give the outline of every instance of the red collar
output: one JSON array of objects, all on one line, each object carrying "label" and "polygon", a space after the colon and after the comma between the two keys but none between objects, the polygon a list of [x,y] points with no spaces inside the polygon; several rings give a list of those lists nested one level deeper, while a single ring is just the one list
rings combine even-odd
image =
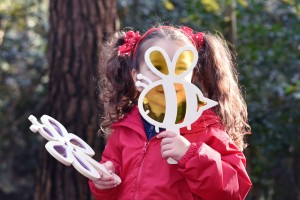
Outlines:
[{"label": "red collar", "polygon": [[[180,129],[181,134],[184,134],[193,133],[206,128],[209,126],[211,127],[212,126],[224,129],[219,118],[216,114],[215,112],[210,109],[204,111],[198,120],[195,121],[191,126],[191,130],[188,130],[186,126]],[[132,108],[132,110],[119,121],[113,124],[112,127],[123,126],[125,126],[134,130],[143,135],[145,135],[143,125],[142,119],[138,109],[137,105]]]}]

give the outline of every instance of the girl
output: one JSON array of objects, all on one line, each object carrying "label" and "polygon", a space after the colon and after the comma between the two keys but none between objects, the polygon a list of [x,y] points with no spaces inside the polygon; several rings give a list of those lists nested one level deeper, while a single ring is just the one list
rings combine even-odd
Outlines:
[{"label": "girl", "polygon": [[[247,123],[247,113],[246,106],[238,86],[237,73],[234,68],[233,58],[224,40],[216,36],[199,32],[194,34],[193,30],[187,27],[158,26],[149,30],[141,37],[138,32],[130,31],[118,34],[103,46],[100,61],[102,100],[105,106],[105,116],[102,122],[102,127],[106,129],[105,133],[108,140],[101,161],[107,170],[120,176],[123,182],[119,184],[110,176],[102,175],[101,179],[94,181],[89,181],[91,191],[95,198],[100,200],[107,199],[172,199],[237,200],[245,198],[251,186],[251,182],[245,169],[246,161],[242,151],[245,146],[243,136],[248,133],[250,129]],[[196,47],[198,51],[198,62],[189,81],[198,86],[206,97],[218,102],[217,106],[203,112],[200,118],[192,124],[191,129],[181,128],[179,134],[162,130],[157,134],[152,125],[142,118],[138,110],[136,103],[142,88],[136,86],[137,74],[141,73],[153,81],[159,78],[151,72],[145,63],[144,56],[147,49],[153,46],[157,46],[165,50],[171,59],[177,50],[188,45]],[[175,159],[179,163],[174,165],[167,164],[166,158]],[[151,109],[158,110],[158,116],[163,109]],[[157,104],[161,104],[160,100],[156,100]]]}]

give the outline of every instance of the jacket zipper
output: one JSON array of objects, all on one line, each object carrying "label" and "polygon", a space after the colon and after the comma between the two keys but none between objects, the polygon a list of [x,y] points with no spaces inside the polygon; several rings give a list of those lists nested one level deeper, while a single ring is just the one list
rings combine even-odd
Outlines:
[{"label": "jacket zipper", "polygon": [[139,168],[137,180],[137,190],[135,194],[135,200],[138,200],[139,192],[140,192],[141,178],[144,164],[144,160],[147,150],[149,144],[152,138],[151,137],[150,141],[144,143],[143,154],[143,155],[140,165],[139,163]]}]

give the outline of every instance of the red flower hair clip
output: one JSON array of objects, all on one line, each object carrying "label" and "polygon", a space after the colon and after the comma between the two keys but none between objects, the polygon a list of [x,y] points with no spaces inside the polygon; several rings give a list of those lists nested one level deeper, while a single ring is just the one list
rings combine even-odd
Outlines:
[{"label": "red flower hair clip", "polygon": [[199,50],[204,47],[204,35],[206,35],[202,32],[198,32],[194,34],[192,29],[186,26],[184,26],[181,28],[185,34],[191,38],[194,43],[194,44],[197,48]]},{"label": "red flower hair clip", "polygon": [[119,46],[118,50],[118,54],[121,55],[126,56],[130,56],[131,54],[131,52],[133,52],[138,42],[141,37],[142,36],[138,33],[140,32],[129,31],[127,32],[126,33],[124,39],[124,44],[120,46]]},{"label": "red flower hair clip", "polygon": [[194,34],[192,29],[186,26],[184,26],[180,29],[175,28],[168,26],[163,26],[161,27],[153,28],[149,30],[142,36],[137,32],[139,31],[135,32],[131,30],[127,32],[126,33],[124,39],[124,44],[118,47],[118,54],[124,56],[130,56],[132,52],[135,54],[135,51],[138,44],[145,37],[152,32],[159,29],[164,28],[169,28],[173,29],[180,30],[192,41],[195,47],[199,50],[204,47],[204,33],[202,32],[198,32]]}]

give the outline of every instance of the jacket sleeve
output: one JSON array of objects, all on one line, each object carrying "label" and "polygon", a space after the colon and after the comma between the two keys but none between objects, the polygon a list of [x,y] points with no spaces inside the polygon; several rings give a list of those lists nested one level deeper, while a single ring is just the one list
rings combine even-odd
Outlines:
[{"label": "jacket sleeve", "polygon": [[[115,167],[115,173],[118,175],[120,171],[120,162],[121,160],[120,155],[121,155],[119,147],[117,144],[119,139],[118,134],[115,130],[109,138],[104,150],[102,157],[101,163],[105,163],[107,161],[111,161],[114,163]],[[96,200],[112,200],[117,199],[118,189],[118,185],[116,188],[110,189],[100,190],[96,188],[92,181],[93,180],[89,180],[89,185],[92,195],[94,196]]]},{"label": "jacket sleeve", "polygon": [[192,143],[188,151],[179,161],[178,166],[178,170],[185,178],[191,191],[196,195],[200,197],[204,200],[213,200],[217,199],[228,200],[241,200],[245,198],[251,186],[252,185],[245,168],[246,160],[242,152],[238,150],[236,146],[232,142],[227,134],[218,128],[212,127],[207,130],[204,134],[208,135],[206,140],[196,143]]}]

